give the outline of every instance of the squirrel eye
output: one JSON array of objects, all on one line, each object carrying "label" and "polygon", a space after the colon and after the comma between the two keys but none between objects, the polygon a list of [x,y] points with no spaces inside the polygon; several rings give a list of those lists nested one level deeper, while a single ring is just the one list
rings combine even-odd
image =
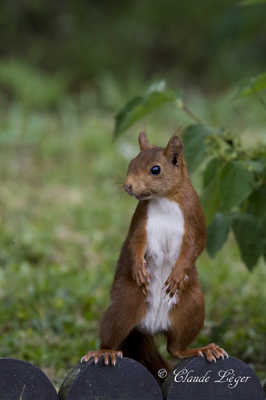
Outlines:
[{"label": "squirrel eye", "polygon": [[161,170],[160,166],[156,165],[152,167],[150,171],[152,175],[159,175],[161,171]]}]

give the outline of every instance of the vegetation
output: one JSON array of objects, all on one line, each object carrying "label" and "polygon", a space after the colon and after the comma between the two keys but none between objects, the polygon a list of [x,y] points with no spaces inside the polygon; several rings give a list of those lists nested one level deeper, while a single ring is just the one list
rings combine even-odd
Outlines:
[{"label": "vegetation", "polygon": [[[109,301],[108,296],[116,262],[136,202],[121,189],[129,160],[138,152],[137,133],[145,127],[151,142],[162,146],[181,125],[186,149],[186,157],[193,182],[201,196],[209,226],[209,245],[197,264],[206,302],[206,324],[194,345],[216,341],[233,355],[253,365],[261,380],[265,380],[266,348],[265,334],[266,330],[265,206],[266,124],[265,101],[265,0],[247,0],[240,2],[207,0],[202,3],[162,1],[137,3],[129,0],[112,5],[105,1],[93,4],[84,0],[53,2],[27,0],[15,6],[6,0],[1,2],[0,85],[0,294],[1,301],[0,320],[1,356],[20,358],[41,366],[58,386],[66,372],[88,350],[98,346],[98,319]],[[159,340],[158,344],[166,355],[164,342]],[[166,76],[170,89],[159,79]]]},{"label": "vegetation", "polygon": [[[2,307],[0,312],[1,350],[2,356],[16,357],[31,361],[40,366],[58,383],[70,366],[77,362],[83,353],[98,345],[97,330],[100,315],[108,303],[108,293],[121,244],[125,236],[130,218],[136,202],[122,191],[121,187],[129,159],[137,153],[137,135],[127,135],[112,144],[112,115],[93,108],[89,112],[83,96],[69,100],[60,106],[57,112],[42,112],[25,109],[16,102],[1,112],[1,230],[0,234],[1,248],[0,290]],[[199,262],[200,279],[206,296],[207,318],[205,327],[197,342],[206,343],[210,340],[216,340],[234,355],[254,364],[259,373],[265,360],[265,295],[264,284],[266,276],[265,265],[261,262],[251,276],[240,261],[238,250],[230,233],[227,244],[214,260],[203,254]],[[170,115],[166,111],[166,115],[152,116],[148,123],[150,130],[149,136],[154,143],[165,144],[171,132],[164,126]],[[199,97],[193,96],[194,106],[215,115],[215,109],[222,107]],[[193,174],[194,184],[200,189],[200,178]]]},{"label": "vegetation", "polygon": [[201,88],[208,93],[214,93],[224,89],[237,81],[265,70],[265,1],[247,0],[250,6],[243,6],[244,0],[204,0],[200,4],[192,0],[176,2],[172,0],[144,0],[139,4],[131,0],[118,1],[112,4],[108,1],[94,2],[83,0],[62,0],[59,7],[57,2],[46,2],[42,0],[24,0],[15,6],[8,0],[2,0],[0,17],[1,35],[0,52],[2,60],[11,59],[19,60],[56,75],[66,82],[68,89],[76,92],[85,87],[97,90],[103,80],[110,76],[126,86],[129,78],[140,81],[167,75],[167,80],[171,83],[180,82]]},{"label": "vegetation", "polygon": [[[208,225],[208,232],[207,251],[213,258],[227,240],[230,228],[232,228],[241,253],[242,259],[250,270],[256,265],[261,255],[266,259],[266,236],[265,232],[266,216],[265,202],[266,192],[266,146],[259,142],[256,147],[247,148],[241,141],[241,131],[237,138],[228,128],[212,127],[201,121],[183,101],[180,95],[166,89],[163,81],[151,86],[143,96],[138,96],[129,101],[123,109],[117,114],[114,133],[115,137],[121,134],[138,120],[158,108],[166,104],[171,103],[182,110],[195,122],[187,126],[182,133],[185,149],[185,158],[188,164],[188,168],[191,174],[203,165],[202,194],[202,202]],[[244,96],[264,91],[266,87],[266,75],[262,74],[251,81],[247,87],[242,88],[241,92]]]}]

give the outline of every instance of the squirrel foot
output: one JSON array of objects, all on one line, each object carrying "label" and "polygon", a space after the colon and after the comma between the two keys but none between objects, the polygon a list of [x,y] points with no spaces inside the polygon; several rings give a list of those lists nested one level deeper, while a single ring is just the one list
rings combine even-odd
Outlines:
[{"label": "squirrel foot", "polygon": [[208,361],[211,362],[213,361],[216,362],[216,360],[220,358],[224,359],[225,358],[229,358],[228,354],[225,350],[214,343],[212,343],[200,348],[194,349],[192,349],[180,350],[176,352],[176,357],[180,358],[181,359],[195,356],[199,356],[203,357],[205,356]]},{"label": "squirrel foot", "polygon": [[105,365],[109,365],[109,360],[113,366],[115,366],[117,361],[117,357],[122,358],[123,356],[122,351],[119,351],[107,349],[101,349],[103,350],[91,351],[90,351],[85,355],[81,358],[81,362],[87,362],[92,359],[94,360],[94,364],[98,364],[99,358],[103,356]]},{"label": "squirrel foot", "polygon": [[229,356],[227,352],[225,350],[214,343],[212,343],[206,346],[205,346],[198,350],[198,354],[202,357],[204,357],[205,356],[209,362],[213,362],[212,361],[216,362],[216,360],[220,358],[224,359],[225,358],[229,358]]}]

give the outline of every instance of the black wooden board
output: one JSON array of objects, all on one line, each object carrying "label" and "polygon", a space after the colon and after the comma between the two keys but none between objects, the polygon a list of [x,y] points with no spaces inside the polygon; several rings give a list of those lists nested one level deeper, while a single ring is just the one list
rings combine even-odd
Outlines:
[{"label": "black wooden board", "polygon": [[240,360],[233,357],[224,360],[220,359],[215,362],[210,363],[205,358],[199,357],[195,357],[189,359],[183,360],[172,370],[167,379],[163,385],[164,398],[168,400],[252,400],[265,400],[264,392],[260,383],[253,370],[245,363]]},{"label": "black wooden board", "polygon": [[57,400],[57,394],[52,384],[43,372],[38,368],[29,363],[20,360],[5,358],[0,358],[0,400]]},{"label": "black wooden board", "polygon": [[143,367],[140,363],[128,358],[118,359],[115,367],[110,365],[105,366],[102,357],[96,366],[91,361],[87,363],[83,362],[72,369],[61,386],[59,393],[59,400],[150,400],[162,400],[162,392],[157,382],[147,369]]}]

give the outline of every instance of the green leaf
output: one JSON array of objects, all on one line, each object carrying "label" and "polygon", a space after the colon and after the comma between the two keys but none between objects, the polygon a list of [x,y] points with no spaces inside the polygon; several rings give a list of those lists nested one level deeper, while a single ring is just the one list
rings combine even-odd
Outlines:
[{"label": "green leaf", "polygon": [[259,222],[257,218],[250,214],[244,213],[242,214],[238,214],[233,218],[232,223],[232,228],[237,242],[239,247],[242,259],[246,265],[251,271],[257,263],[259,258],[262,253],[263,249],[263,242],[261,234],[261,227]]},{"label": "green leaf", "polygon": [[220,204],[220,182],[221,168],[216,174],[215,176],[209,183],[204,190],[201,197],[201,201],[204,212],[206,218],[207,224],[210,224],[215,214],[219,208]]},{"label": "green leaf", "polygon": [[[255,215],[259,217],[266,217],[266,184],[264,184],[261,186],[256,190],[252,192],[248,199],[248,206],[247,211],[251,214]],[[265,230],[266,232],[266,227]]]},{"label": "green leaf", "polygon": [[230,228],[231,219],[232,218],[227,215],[225,215],[221,213],[217,213],[213,219],[211,223],[208,228],[207,244],[206,248],[208,253],[211,257],[214,257],[218,251],[222,248],[227,239]]},{"label": "green leaf", "polygon": [[180,96],[174,92],[170,90],[165,89],[165,85],[162,81],[158,83],[153,85],[149,88],[144,96],[139,96],[132,99],[128,102],[120,112],[116,115],[115,120],[114,137],[116,138],[135,123],[156,109],[168,103],[177,103],[178,105],[178,100],[180,100]]},{"label": "green leaf", "polygon": [[130,100],[118,114],[116,115],[115,120],[116,120],[115,125],[115,130],[114,134],[117,136],[118,135],[129,127],[134,121],[131,113],[134,113],[134,110],[142,103],[143,99],[143,98],[139,96]]},{"label": "green leaf", "polygon": [[212,158],[208,163],[203,173],[203,186],[204,188],[208,186],[208,185],[215,177],[219,169],[221,169],[222,161],[218,158]]},{"label": "green leaf", "polygon": [[209,128],[203,125],[199,124],[194,124],[187,127],[184,131],[182,137],[184,144],[184,151],[185,159],[187,163],[189,172],[193,173],[198,166],[205,160],[206,154],[206,150],[205,139],[213,132]]},{"label": "green leaf", "polygon": [[237,95],[240,97],[245,97],[261,91],[266,89],[266,73],[264,73],[257,75],[257,76],[250,79],[247,84],[244,85],[241,89],[239,94]]},{"label": "green leaf", "polygon": [[239,206],[241,202],[245,200],[249,196],[255,186],[253,173],[246,168],[241,161],[229,161],[222,170],[220,186],[221,185],[220,195],[221,193],[221,206],[222,210],[227,211]]}]

